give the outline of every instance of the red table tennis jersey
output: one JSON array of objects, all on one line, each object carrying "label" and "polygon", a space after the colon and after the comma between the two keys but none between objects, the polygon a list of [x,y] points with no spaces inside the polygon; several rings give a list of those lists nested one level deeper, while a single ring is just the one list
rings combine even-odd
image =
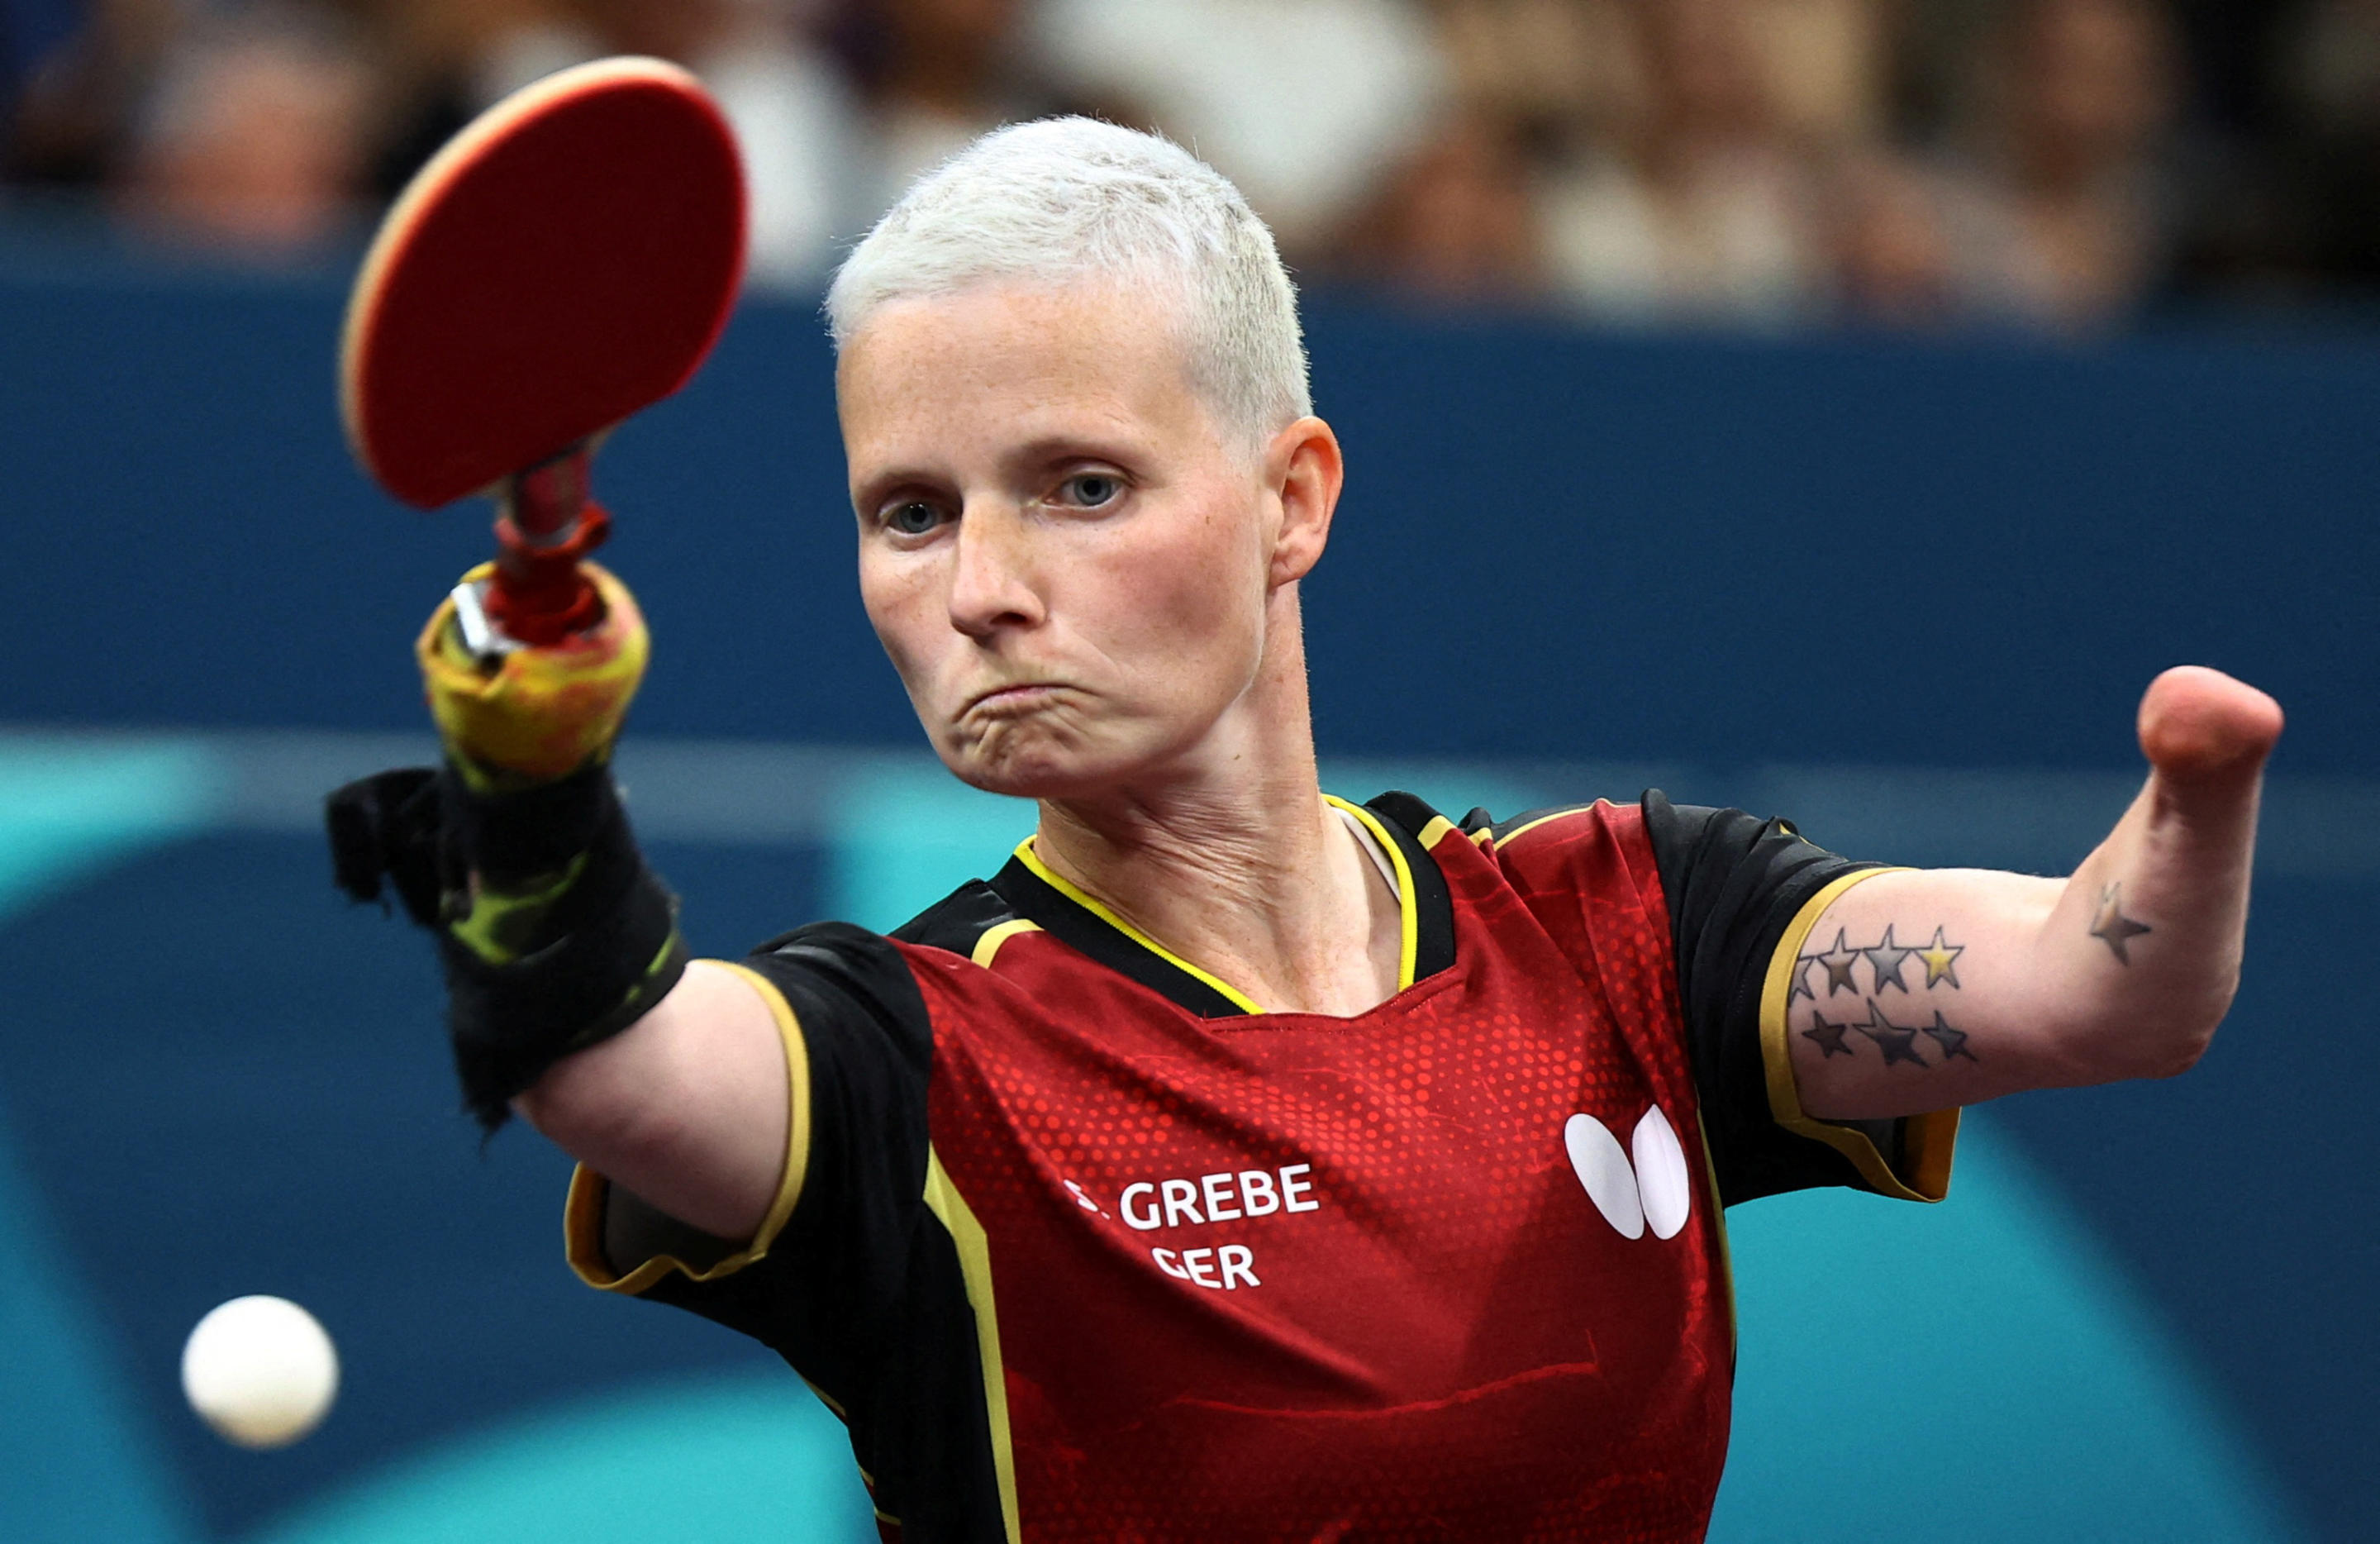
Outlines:
[{"label": "red table tennis jersey", "polygon": [[[1724,963],[1697,1015],[1680,949],[1760,963],[1763,930],[1857,867],[1736,812],[1599,804],[1507,822],[1452,824],[1405,795],[1344,808],[1390,859],[1404,918],[1399,991],[1354,1017],[1273,1013],[1142,937],[1022,849],[994,881],[969,886],[889,940],[834,924],[787,934],[746,962],[776,1005],[796,1065],[795,1148],[776,1210],[749,1246],[705,1245],[648,1211],[625,1228],[599,1177],[582,1173],[571,1199],[572,1258],[591,1283],[674,1302],[778,1348],[844,1418],[890,1539],[1685,1540],[1702,1538],[1724,1460],[1733,1351],[1721,1201],[1806,1183],[1866,1183],[1844,1153],[1867,1143],[1889,1174],[1904,1122],[1818,1143],[1775,1124],[1757,1041]],[[1669,890],[1739,891],[1726,916],[1684,914]]]}]

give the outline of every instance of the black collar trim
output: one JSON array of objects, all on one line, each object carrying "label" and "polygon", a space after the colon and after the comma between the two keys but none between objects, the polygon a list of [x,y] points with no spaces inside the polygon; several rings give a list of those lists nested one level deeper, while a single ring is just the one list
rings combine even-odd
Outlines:
[{"label": "black collar trim", "polygon": [[1431,853],[1422,845],[1419,835],[1443,818],[1418,796],[1392,790],[1366,802],[1365,807],[1378,817],[1402,852],[1412,879],[1416,926],[1416,946],[1413,979],[1415,986],[1454,965],[1455,959],[1454,929],[1451,894],[1443,874]]},{"label": "black collar trim", "polygon": [[1013,857],[990,882],[1018,917],[1035,923],[1053,937],[1098,963],[1135,981],[1204,1019],[1245,1016],[1245,1009],[1212,985],[1187,971],[1049,883],[1019,857]]},{"label": "black collar trim", "polygon": [[[1060,942],[1201,1018],[1215,1019],[1250,1016],[1256,1007],[1241,995],[1172,957],[1044,877],[1020,850],[989,883],[1015,917],[1033,922]],[[1455,956],[1452,906],[1445,878],[1417,835],[1440,817],[1422,801],[1407,794],[1387,793],[1366,804],[1398,849],[1410,878],[1415,929],[1413,983],[1416,985],[1453,965]]]}]

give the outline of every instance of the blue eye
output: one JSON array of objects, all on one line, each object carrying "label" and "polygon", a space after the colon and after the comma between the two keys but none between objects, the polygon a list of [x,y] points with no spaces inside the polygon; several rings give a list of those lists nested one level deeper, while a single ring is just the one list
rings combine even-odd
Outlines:
[{"label": "blue eye", "polygon": [[1071,497],[1072,502],[1082,507],[1097,507],[1111,502],[1121,493],[1123,487],[1121,479],[1111,474],[1084,473],[1068,479],[1064,486]]},{"label": "blue eye", "polygon": [[885,513],[883,521],[887,528],[900,534],[919,535],[928,533],[941,522],[942,514],[935,505],[920,501],[909,501],[897,505]]}]

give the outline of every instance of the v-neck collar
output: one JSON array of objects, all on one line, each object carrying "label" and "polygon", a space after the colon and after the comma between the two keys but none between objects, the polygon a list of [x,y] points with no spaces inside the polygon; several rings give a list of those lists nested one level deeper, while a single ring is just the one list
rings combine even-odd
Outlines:
[{"label": "v-neck collar", "polygon": [[[1060,942],[1203,1018],[1261,1015],[1269,1012],[1245,991],[1168,950],[1042,862],[1028,837],[990,883],[1019,918],[1035,923]],[[1359,806],[1326,794],[1328,801],[1372,833],[1394,868],[1401,916],[1399,992],[1454,963],[1451,904],[1442,873],[1415,833],[1439,817],[1411,795],[1390,793]]]}]

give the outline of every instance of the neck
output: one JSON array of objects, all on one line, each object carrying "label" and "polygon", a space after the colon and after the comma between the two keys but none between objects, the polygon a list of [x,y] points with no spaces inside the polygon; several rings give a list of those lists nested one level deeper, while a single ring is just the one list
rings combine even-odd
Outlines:
[{"label": "neck", "polygon": [[1319,789],[1294,587],[1276,591],[1266,654],[1256,681],[1197,747],[1142,778],[1082,797],[1042,801],[1035,847],[1043,862],[1166,949],[1232,985],[1267,1010],[1353,1015],[1375,1006],[1397,991],[1401,905]]}]

